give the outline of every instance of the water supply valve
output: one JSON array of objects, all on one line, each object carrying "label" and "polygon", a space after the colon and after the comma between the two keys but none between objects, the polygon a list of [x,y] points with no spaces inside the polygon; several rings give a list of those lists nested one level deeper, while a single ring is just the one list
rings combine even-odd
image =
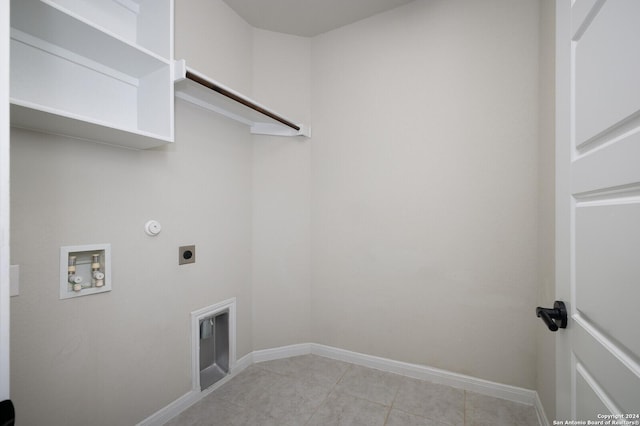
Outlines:
[{"label": "water supply valve", "polygon": [[111,290],[110,269],[110,264],[111,260],[109,244],[95,244],[97,245],[73,246],[61,247],[60,261],[61,265],[60,290],[60,299],[63,299],[99,293],[106,292]]}]

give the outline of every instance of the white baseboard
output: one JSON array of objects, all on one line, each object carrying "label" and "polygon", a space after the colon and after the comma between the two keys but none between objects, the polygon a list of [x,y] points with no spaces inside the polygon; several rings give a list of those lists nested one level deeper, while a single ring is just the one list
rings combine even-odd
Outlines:
[{"label": "white baseboard", "polygon": [[360,353],[318,344],[311,343],[311,353],[330,358],[401,375],[451,386],[491,396],[534,406],[537,395],[535,391],[509,385],[502,384],[490,381],[422,365],[412,364]]},{"label": "white baseboard", "polygon": [[550,426],[550,424],[547,417],[545,412],[544,407],[539,397],[539,394],[536,392],[535,404],[534,405],[538,416],[539,424],[542,426]]},{"label": "white baseboard", "polygon": [[201,399],[200,392],[192,390],[184,395],[137,424],[136,426],[151,426],[162,425],[197,402]]},{"label": "white baseboard", "polygon": [[273,360],[309,354],[311,353],[311,343],[304,343],[302,344],[298,344],[269,349],[259,350],[253,352],[253,359],[254,363],[258,363]]},{"label": "white baseboard", "polygon": [[549,426],[543,407],[536,391],[490,381],[435,368],[393,360],[314,343],[304,343],[275,348],[255,351],[246,355],[235,363],[233,372],[203,392],[195,390],[189,392],[136,425],[137,426],[157,426],[162,425],[221,386],[242,371],[253,364],[273,360],[308,354],[312,354],[414,378],[451,386],[486,395],[534,406],[541,426]]},{"label": "white baseboard", "polygon": [[136,425],[137,426],[161,426],[217,389],[248,367],[253,364],[253,353],[249,353],[236,361],[232,371],[228,375],[221,379],[210,387],[203,391],[193,389],[168,405],[159,410]]},{"label": "white baseboard", "polygon": [[255,363],[253,355],[253,352],[244,356],[235,362],[232,372],[233,377],[234,376],[238,374],[248,367],[254,364]]}]

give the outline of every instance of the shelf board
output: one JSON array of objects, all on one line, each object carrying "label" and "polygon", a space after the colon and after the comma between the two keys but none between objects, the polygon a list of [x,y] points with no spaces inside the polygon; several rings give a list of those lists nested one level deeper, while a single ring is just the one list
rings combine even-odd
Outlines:
[{"label": "shelf board", "polygon": [[80,139],[135,149],[145,149],[160,146],[173,142],[173,138],[132,129],[125,129],[115,128],[111,124],[103,123],[87,118],[72,115],[17,100],[12,98],[10,113],[12,127],[28,129],[50,134],[62,135]]},{"label": "shelf board", "polygon": [[311,133],[310,128],[304,125],[298,124],[244,95],[231,89],[216,81],[188,67],[183,59],[174,63],[175,87],[175,95],[179,98],[220,114],[249,126],[251,133],[281,136],[303,136],[310,137]]},{"label": "shelf board", "polygon": [[135,78],[139,78],[167,65],[169,61],[148,50],[130,42],[92,23],[54,3],[47,0],[13,0],[11,10],[11,27],[22,32],[51,44]]}]

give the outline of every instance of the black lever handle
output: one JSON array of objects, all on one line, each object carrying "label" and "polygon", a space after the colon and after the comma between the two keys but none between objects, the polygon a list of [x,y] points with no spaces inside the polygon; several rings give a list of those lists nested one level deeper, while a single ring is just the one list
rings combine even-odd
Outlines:
[{"label": "black lever handle", "polygon": [[553,320],[550,315],[550,311],[552,313],[555,311],[552,309],[550,309],[538,307],[537,309],[536,307],[536,316],[542,318],[542,319],[551,331],[557,331],[558,327],[554,320]]},{"label": "black lever handle", "polygon": [[567,311],[564,302],[560,301],[554,301],[554,309],[538,307],[536,309],[536,316],[542,319],[551,331],[555,332],[560,328],[566,328],[567,324]]}]

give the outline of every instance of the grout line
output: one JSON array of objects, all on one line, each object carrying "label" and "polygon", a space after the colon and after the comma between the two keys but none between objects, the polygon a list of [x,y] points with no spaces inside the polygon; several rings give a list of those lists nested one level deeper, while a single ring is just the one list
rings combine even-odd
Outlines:
[{"label": "grout line", "polygon": [[464,390],[464,394],[463,411],[463,425],[466,425],[467,423],[466,414],[467,416],[467,409],[466,411],[467,403],[467,392],[468,391]]},{"label": "grout line", "polygon": [[322,401],[309,417],[305,423],[305,425],[307,425],[324,404],[327,402],[328,398],[333,392],[334,391],[333,386],[326,395]]},{"label": "grout line", "polygon": [[304,425],[308,425],[311,420],[320,409],[325,403],[328,398],[329,394],[330,396],[331,390],[318,406],[309,417],[304,424]]},{"label": "grout line", "polygon": [[334,387],[338,385],[342,380],[349,370],[353,368],[354,364],[351,364],[349,363],[348,367],[347,367],[338,380],[334,385]]},{"label": "grout line", "polygon": [[[382,402],[376,401],[371,400],[361,395],[356,395],[346,390],[339,391],[334,389],[335,394],[341,394],[349,396],[358,400],[364,401],[387,408],[387,412],[385,416],[385,420],[384,425],[387,423],[390,413],[392,407],[399,392],[400,385],[398,385],[393,398],[390,404],[388,405]],[[335,386],[339,384],[350,369],[357,367],[367,370],[377,371],[381,371],[374,368],[369,367],[365,366],[360,366],[356,364],[348,363],[349,367],[345,371],[338,381]],[[389,373],[383,371],[383,373],[392,375],[395,373]]]},{"label": "grout line", "polygon": [[352,365],[349,365],[334,384],[331,387],[323,400],[305,423],[307,426],[313,417],[327,401],[329,396],[334,392],[335,392],[335,388],[337,385],[342,379],[351,366]]},{"label": "grout line", "polygon": [[269,373],[274,374],[281,377],[292,378],[296,376],[296,375],[291,373],[281,372],[275,371],[266,367],[262,366],[258,366],[261,370]]},{"label": "grout line", "polygon": [[401,385],[401,383],[396,390],[394,397],[390,405],[386,415],[384,425],[387,425],[388,420],[392,409],[395,404]]},{"label": "grout line", "polygon": [[383,425],[384,426],[386,426],[390,415],[391,409],[392,411],[392,406],[389,406],[387,411]]}]

